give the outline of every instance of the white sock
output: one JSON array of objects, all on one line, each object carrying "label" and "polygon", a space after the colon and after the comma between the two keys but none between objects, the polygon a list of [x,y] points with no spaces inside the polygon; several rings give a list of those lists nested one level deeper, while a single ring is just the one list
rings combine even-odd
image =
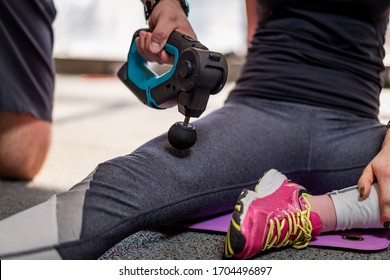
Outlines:
[{"label": "white sock", "polygon": [[356,186],[334,191],[328,194],[332,199],[336,211],[337,223],[336,230],[343,230],[357,228],[384,228],[380,221],[380,208],[377,189],[377,183],[371,186],[370,195],[364,200],[359,200],[359,192],[357,186]]}]

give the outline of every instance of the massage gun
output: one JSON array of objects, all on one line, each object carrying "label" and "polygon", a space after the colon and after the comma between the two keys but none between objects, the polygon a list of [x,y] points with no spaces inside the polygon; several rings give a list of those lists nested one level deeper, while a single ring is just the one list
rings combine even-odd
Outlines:
[{"label": "massage gun", "polygon": [[174,31],[170,36],[164,49],[175,58],[172,68],[167,72],[160,76],[156,74],[148,67],[148,63],[137,51],[135,40],[139,35],[139,31],[146,29],[141,29],[134,34],[128,55],[127,62],[122,66],[118,72],[118,77],[136,96],[139,100],[149,107],[157,109],[164,109],[173,107],[177,104],[179,112],[185,116],[184,122],[177,122],[170,127],[168,134],[168,140],[173,147],[181,150],[188,149],[194,145],[197,139],[197,135],[195,127],[190,122],[190,118],[198,118],[205,111],[210,94],[216,94],[221,91],[225,84],[227,79],[227,63],[225,57],[220,53],[210,51],[200,42],[178,32]]}]

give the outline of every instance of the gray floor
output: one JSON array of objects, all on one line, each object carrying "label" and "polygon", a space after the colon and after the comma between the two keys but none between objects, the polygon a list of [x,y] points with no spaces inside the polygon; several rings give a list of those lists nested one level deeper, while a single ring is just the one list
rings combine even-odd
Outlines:
[{"label": "gray floor", "polygon": [[[176,121],[183,119],[175,108],[163,111],[151,110],[143,105],[113,77],[70,76],[58,75],[57,80],[54,119],[53,144],[43,169],[33,182],[20,182],[0,181],[0,219],[43,201],[53,194],[65,191],[81,180],[100,162],[130,152],[149,139],[164,132]],[[126,238],[103,255],[101,259],[221,259],[224,236],[216,233],[188,231],[175,228],[163,228],[155,230],[143,231]],[[390,259],[390,248],[384,251],[367,253],[310,247],[302,250],[287,249],[271,252],[257,257],[257,259],[351,259]],[[381,121],[390,120],[390,90],[384,90],[381,101]],[[206,114],[222,105],[228,91],[234,85],[228,84],[223,92],[211,98]]]}]

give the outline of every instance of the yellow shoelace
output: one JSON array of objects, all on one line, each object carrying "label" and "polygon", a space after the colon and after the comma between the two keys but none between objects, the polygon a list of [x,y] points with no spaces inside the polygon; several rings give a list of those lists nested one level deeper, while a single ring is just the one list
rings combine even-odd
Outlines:
[{"label": "yellow shoelace", "polygon": [[[266,241],[262,250],[263,251],[272,248],[278,248],[289,245],[293,245],[293,247],[299,249],[303,248],[307,246],[311,238],[312,226],[310,219],[310,213],[311,207],[306,198],[309,194],[304,193],[302,196],[306,203],[306,210],[296,209],[297,213],[284,211],[285,216],[280,222],[277,217],[270,219],[270,225]],[[288,222],[288,230],[283,240],[280,240],[282,232],[282,230],[286,225]],[[291,235],[296,236],[295,238],[291,240],[289,239]]]}]

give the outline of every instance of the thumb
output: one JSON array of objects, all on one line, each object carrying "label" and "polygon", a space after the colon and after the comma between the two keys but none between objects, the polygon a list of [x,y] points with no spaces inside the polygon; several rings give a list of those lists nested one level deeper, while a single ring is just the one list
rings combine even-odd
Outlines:
[{"label": "thumb", "polygon": [[370,192],[371,185],[373,184],[375,175],[374,174],[371,163],[363,170],[363,171],[361,176],[358,182],[358,187],[360,195],[360,198],[363,199],[367,198]]},{"label": "thumb", "polygon": [[151,42],[149,48],[150,52],[154,53],[155,54],[159,53],[164,47],[170,35],[173,31],[173,27],[172,30],[166,26],[165,27],[164,29],[161,29],[161,26],[165,26],[162,24],[158,24],[153,31],[151,37]]},{"label": "thumb", "polygon": [[390,220],[390,187],[389,189],[390,183],[390,178],[388,177],[381,178],[381,180],[378,179],[378,183],[380,191],[380,195],[379,199],[381,208],[381,222],[384,223],[384,227],[389,228]]}]

